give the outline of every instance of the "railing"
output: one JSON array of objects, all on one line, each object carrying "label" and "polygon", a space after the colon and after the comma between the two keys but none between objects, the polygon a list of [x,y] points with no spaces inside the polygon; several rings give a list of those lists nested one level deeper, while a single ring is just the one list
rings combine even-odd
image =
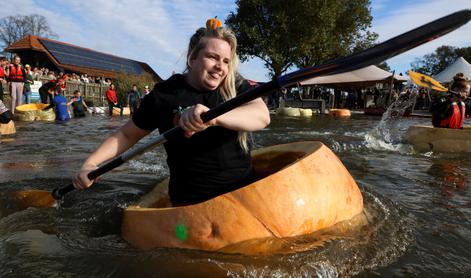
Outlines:
[{"label": "railing", "polygon": [[[108,84],[85,83],[78,81],[67,81],[66,90],[64,96],[68,99],[72,97],[75,90],[79,90],[82,94],[82,97],[88,102],[92,102],[94,106],[107,106],[107,102],[105,97],[105,93],[109,86]],[[4,93],[5,97],[5,103],[9,104],[11,100],[9,87],[6,82],[3,82]],[[51,79],[45,78],[39,78],[43,85]]]}]

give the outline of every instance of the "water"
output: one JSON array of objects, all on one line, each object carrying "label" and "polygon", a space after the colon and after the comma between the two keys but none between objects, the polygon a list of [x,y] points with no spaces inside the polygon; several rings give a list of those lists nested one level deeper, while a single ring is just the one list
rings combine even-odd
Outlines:
[{"label": "water", "polygon": [[471,162],[464,154],[416,153],[404,140],[404,133],[411,124],[427,124],[429,119],[402,118],[388,123],[387,129],[395,134],[385,141],[385,137],[378,128],[379,118],[356,115],[349,119],[331,118],[317,115],[309,119],[273,117],[270,127],[253,135],[254,144],[258,147],[303,140],[319,140],[334,150],[358,183],[363,193],[365,206],[362,225],[346,224],[342,227],[292,239],[270,241],[266,243],[285,252],[268,255],[247,255],[173,249],[162,249],[146,252],[133,249],[120,236],[121,213],[123,208],[134,202],[168,174],[163,148],[159,147],[103,177],[99,184],[88,190],[70,193],[61,208],[22,208],[12,199],[11,193],[19,190],[30,189],[50,190],[68,183],[88,154],[99,145],[105,137],[125,123],[126,119],[97,116],[73,120],[65,124],[45,123],[17,123],[17,135],[0,138],[0,277],[218,277],[271,277],[416,276],[471,276],[471,201],[467,183],[470,178]]}]

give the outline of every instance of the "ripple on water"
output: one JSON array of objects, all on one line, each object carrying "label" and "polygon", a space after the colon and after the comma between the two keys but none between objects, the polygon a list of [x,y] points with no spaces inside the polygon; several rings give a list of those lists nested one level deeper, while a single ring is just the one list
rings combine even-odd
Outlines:
[{"label": "ripple on water", "polygon": [[[277,254],[242,255],[237,253],[225,253],[172,249],[160,249],[148,252],[134,250],[120,236],[120,222],[122,207],[136,199],[136,187],[123,185],[122,191],[106,189],[114,189],[105,183],[102,189],[70,194],[67,206],[59,208],[39,209],[30,209],[14,212],[0,219],[0,235],[3,245],[1,274],[7,274],[13,269],[13,265],[26,265],[26,269],[34,269],[38,275],[50,275],[58,277],[57,273],[67,273],[72,276],[79,276],[84,273],[105,276],[119,275],[123,277],[130,275],[142,277],[152,273],[181,275],[197,277],[211,276],[252,277],[270,276],[279,277],[293,276],[302,277],[312,276],[333,277],[351,275],[391,263],[403,254],[412,240],[413,222],[392,202],[371,192],[364,191],[364,212],[356,221],[348,221],[329,229],[304,236],[284,239],[272,239],[229,248],[225,251],[239,250],[261,242],[270,248],[277,248]],[[12,261],[5,258],[13,254],[20,254]],[[47,264],[45,268],[38,267]]]}]

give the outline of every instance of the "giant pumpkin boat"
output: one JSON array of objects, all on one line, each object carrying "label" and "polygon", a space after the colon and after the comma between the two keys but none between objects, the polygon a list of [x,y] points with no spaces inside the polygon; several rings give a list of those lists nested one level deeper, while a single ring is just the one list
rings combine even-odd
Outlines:
[{"label": "giant pumpkin boat", "polygon": [[16,133],[16,129],[15,127],[14,120],[13,122],[12,120],[7,123],[3,124],[0,123],[0,135],[7,135],[14,134]]},{"label": "giant pumpkin boat", "polygon": [[435,128],[431,126],[419,125],[414,125],[408,128],[406,135],[407,142],[415,147],[414,148],[420,151],[454,152],[471,152],[471,126],[468,125],[463,127],[463,129]]},{"label": "giant pumpkin boat", "polygon": [[[164,189],[159,186],[142,198],[138,204],[128,207],[123,214],[122,237],[135,247],[146,250],[161,247],[218,250],[230,245],[250,240],[274,237],[281,238],[309,234],[345,220],[349,220],[363,211],[363,199],[358,186],[345,167],[332,151],[320,142],[307,141],[278,145],[257,150],[252,153],[254,167],[257,174],[257,180],[251,184],[201,203],[187,206],[171,207]],[[167,180],[160,185],[167,185]]]},{"label": "giant pumpkin boat", "polygon": [[31,104],[26,104],[20,105],[15,108],[15,117],[20,121],[33,121],[37,120],[42,121],[54,121],[56,117],[53,109],[44,109],[49,106],[48,104],[36,103]]}]

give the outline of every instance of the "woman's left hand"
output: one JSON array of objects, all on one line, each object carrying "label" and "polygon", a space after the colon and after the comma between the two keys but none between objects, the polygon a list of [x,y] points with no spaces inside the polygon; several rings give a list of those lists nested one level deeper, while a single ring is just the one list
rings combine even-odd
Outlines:
[{"label": "woman's left hand", "polygon": [[216,125],[216,120],[214,119],[208,122],[204,123],[201,118],[201,114],[205,112],[209,111],[209,108],[201,104],[196,104],[198,105],[191,106],[184,111],[183,112],[179,120],[179,125],[185,132],[185,136],[188,137],[192,136],[194,133],[199,132],[204,130],[210,126]]}]

